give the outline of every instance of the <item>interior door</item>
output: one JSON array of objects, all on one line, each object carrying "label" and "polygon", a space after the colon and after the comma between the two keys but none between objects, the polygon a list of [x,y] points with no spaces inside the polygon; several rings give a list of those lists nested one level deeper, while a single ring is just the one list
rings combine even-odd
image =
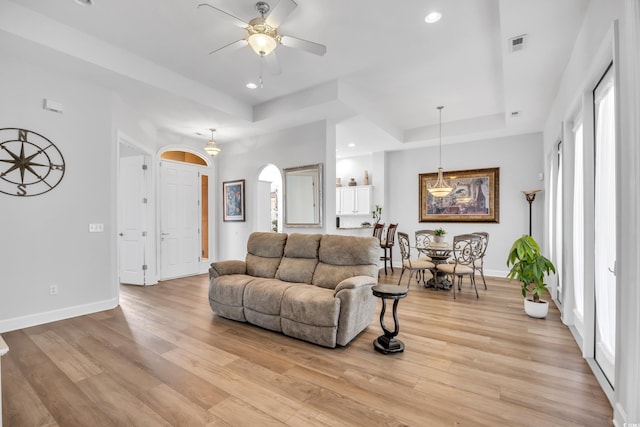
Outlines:
[{"label": "interior door", "polygon": [[198,274],[199,266],[200,241],[199,236],[199,181],[197,167],[171,162],[162,161],[161,166],[161,187],[160,242],[161,278],[166,279]]},{"label": "interior door", "polygon": [[144,225],[145,213],[145,172],[143,155],[120,157],[119,186],[118,192],[119,196],[120,229],[119,234],[119,274],[121,283],[140,285],[144,285],[146,268],[145,263],[145,241],[146,237]]}]

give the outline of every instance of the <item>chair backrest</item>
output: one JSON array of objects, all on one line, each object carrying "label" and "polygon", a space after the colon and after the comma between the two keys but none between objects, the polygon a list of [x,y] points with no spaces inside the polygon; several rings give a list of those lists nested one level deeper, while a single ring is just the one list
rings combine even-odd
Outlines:
[{"label": "chair backrest", "polygon": [[489,233],[487,232],[473,232],[472,234],[480,236],[482,240],[482,247],[480,252],[478,256],[478,258],[483,258],[485,254],[488,244],[489,237]]},{"label": "chair backrest", "polygon": [[397,233],[398,237],[398,240],[401,254],[403,262],[404,261],[410,261],[410,244],[408,234],[403,232],[399,232]]},{"label": "chair backrest", "polygon": [[463,265],[472,265],[479,256],[479,254],[482,248],[482,238],[476,234],[464,234],[454,236],[453,241],[453,256],[455,263]]},{"label": "chair backrest", "polygon": [[415,232],[416,248],[427,248],[432,242],[433,244],[435,234],[434,230],[419,230]]},{"label": "chair backrest", "polygon": [[386,245],[387,246],[393,246],[395,241],[395,237],[396,231],[398,224],[390,224],[387,230]]},{"label": "chair backrest", "polygon": [[382,238],[382,234],[385,224],[383,223],[376,223],[375,225],[374,223],[373,236],[374,237],[375,237],[380,241]]}]

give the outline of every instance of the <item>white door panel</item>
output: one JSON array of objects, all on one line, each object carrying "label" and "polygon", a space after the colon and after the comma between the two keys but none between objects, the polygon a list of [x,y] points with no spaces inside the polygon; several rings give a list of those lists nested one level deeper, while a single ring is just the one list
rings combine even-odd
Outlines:
[{"label": "white door panel", "polygon": [[143,266],[145,262],[144,256],[145,244],[145,239],[143,235],[144,227],[144,194],[145,180],[143,167],[144,161],[144,155],[138,155],[120,158],[119,184],[120,212],[120,224],[119,239],[120,245],[119,274],[121,283],[141,285],[145,284],[145,278]]},{"label": "white door panel", "polygon": [[161,221],[160,225],[161,235],[161,277],[165,279],[196,274],[199,270],[199,260],[198,256],[200,247],[199,240],[199,180],[196,168],[171,162],[161,162]]}]

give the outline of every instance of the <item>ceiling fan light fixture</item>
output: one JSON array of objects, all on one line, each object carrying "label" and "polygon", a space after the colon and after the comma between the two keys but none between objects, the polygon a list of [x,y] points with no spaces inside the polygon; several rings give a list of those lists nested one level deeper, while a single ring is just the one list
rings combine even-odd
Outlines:
[{"label": "ceiling fan light fixture", "polygon": [[277,42],[274,38],[267,34],[263,33],[255,33],[250,35],[247,41],[256,54],[263,56],[269,55],[277,46]]}]

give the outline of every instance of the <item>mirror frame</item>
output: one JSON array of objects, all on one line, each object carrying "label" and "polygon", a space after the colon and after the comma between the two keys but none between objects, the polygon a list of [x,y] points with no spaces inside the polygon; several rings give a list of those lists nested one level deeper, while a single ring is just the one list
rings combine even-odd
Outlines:
[{"label": "mirror frame", "polygon": [[[283,227],[323,227],[323,214],[324,208],[323,185],[323,165],[320,163],[318,164],[283,169],[284,173],[283,185],[284,191],[283,201],[284,219]],[[288,199],[290,192],[288,188],[288,178],[301,175],[314,177],[317,183],[312,195],[314,202],[313,210],[314,216],[318,220],[311,222],[293,222],[289,214],[289,207],[293,204]]]}]

